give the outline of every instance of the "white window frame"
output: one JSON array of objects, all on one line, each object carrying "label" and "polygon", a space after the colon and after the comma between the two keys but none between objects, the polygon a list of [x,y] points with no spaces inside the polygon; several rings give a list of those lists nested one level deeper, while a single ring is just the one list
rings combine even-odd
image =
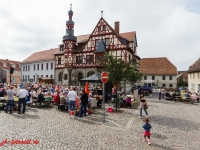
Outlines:
[{"label": "white window frame", "polygon": [[3,67],[6,67],[7,66],[5,62],[2,62]]}]

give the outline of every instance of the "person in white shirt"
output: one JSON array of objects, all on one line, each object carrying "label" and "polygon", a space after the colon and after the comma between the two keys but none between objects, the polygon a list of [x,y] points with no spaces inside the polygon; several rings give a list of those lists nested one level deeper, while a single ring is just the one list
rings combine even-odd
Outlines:
[{"label": "person in white shirt", "polygon": [[75,88],[74,88],[71,90],[70,91],[67,96],[69,101],[68,105],[68,109],[70,118],[71,118],[71,111],[72,109],[75,116],[76,108],[76,98],[78,98],[76,91],[75,93]]},{"label": "person in white shirt", "polygon": [[14,86],[14,89],[12,90],[14,90],[16,95],[17,95],[20,89],[16,83]]},{"label": "person in white shirt", "polygon": [[21,104],[23,104],[23,108],[22,112],[24,115],[26,108],[26,104],[25,97],[28,96],[28,91],[27,90],[23,88],[24,89],[20,89],[18,93],[19,98],[18,105],[18,114],[22,113],[21,112]]}]

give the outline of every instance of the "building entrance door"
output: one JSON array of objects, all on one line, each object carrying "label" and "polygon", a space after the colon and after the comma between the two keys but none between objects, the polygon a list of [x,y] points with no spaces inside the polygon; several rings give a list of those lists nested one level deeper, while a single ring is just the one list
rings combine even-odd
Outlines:
[{"label": "building entrance door", "polygon": [[148,83],[148,86],[151,87],[151,83]]}]

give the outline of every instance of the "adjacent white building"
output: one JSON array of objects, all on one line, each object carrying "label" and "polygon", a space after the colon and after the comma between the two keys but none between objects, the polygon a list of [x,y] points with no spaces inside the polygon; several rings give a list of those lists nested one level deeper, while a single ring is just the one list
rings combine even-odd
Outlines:
[{"label": "adjacent white building", "polygon": [[54,80],[54,59],[53,55],[58,49],[59,48],[55,48],[53,49],[47,50],[33,53],[32,55],[27,58],[23,61],[22,60],[21,67],[21,81],[24,82],[38,82],[39,80],[40,79],[45,80],[50,79]]},{"label": "adjacent white building", "polygon": [[188,90],[192,92],[195,92],[200,91],[200,57],[194,64],[189,67],[188,74]]}]

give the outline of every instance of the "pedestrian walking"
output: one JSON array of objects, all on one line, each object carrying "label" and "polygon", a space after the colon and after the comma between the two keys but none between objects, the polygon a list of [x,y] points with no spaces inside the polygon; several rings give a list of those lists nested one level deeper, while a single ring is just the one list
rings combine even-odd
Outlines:
[{"label": "pedestrian walking", "polygon": [[150,132],[151,127],[152,128],[150,123],[149,125],[149,120],[150,119],[146,118],[143,120],[145,123],[144,125],[143,123],[144,133],[144,142],[146,142],[146,140],[147,142],[146,137],[148,138],[148,144],[151,145],[150,138],[151,133]]},{"label": "pedestrian walking", "polygon": [[12,112],[12,108],[14,104],[14,98],[15,90],[14,92],[13,87],[12,85],[9,89],[9,91],[8,89],[6,93],[8,97],[8,98],[5,110],[5,113],[7,113],[9,105],[10,107],[10,115]]},{"label": "pedestrian walking", "polygon": [[69,92],[67,96],[69,100],[68,107],[69,115],[71,119],[72,110],[73,112],[74,117],[75,119],[76,109],[76,98],[78,98],[76,91],[75,93],[75,88],[73,87],[70,92]]},{"label": "pedestrian walking", "polygon": [[138,118],[142,118],[142,110],[143,108],[146,114],[146,118],[148,118],[148,113],[146,109],[147,109],[148,105],[147,106],[147,101],[143,94],[141,94],[140,97],[140,117]]},{"label": "pedestrian walking", "polygon": [[159,100],[161,100],[161,89],[159,89]]},{"label": "pedestrian walking", "polygon": [[86,90],[82,90],[82,94],[80,98],[81,102],[81,106],[80,110],[79,117],[82,117],[83,112],[85,117],[86,116],[87,108],[86,110],[88,103],[88,94],[84,91]]},{"label": "pedestrian walking", "polygon": [[19,95],[18,108],[18,114],[22,113],[21,112],[21,104],[23,104],[23,108],[22,112],[24,115],[26,108],[26,104],[25,97],[29,96],[28,95],[28,91],[25,89],[24,85],[23,88],[19,90],[18,97]]}]

